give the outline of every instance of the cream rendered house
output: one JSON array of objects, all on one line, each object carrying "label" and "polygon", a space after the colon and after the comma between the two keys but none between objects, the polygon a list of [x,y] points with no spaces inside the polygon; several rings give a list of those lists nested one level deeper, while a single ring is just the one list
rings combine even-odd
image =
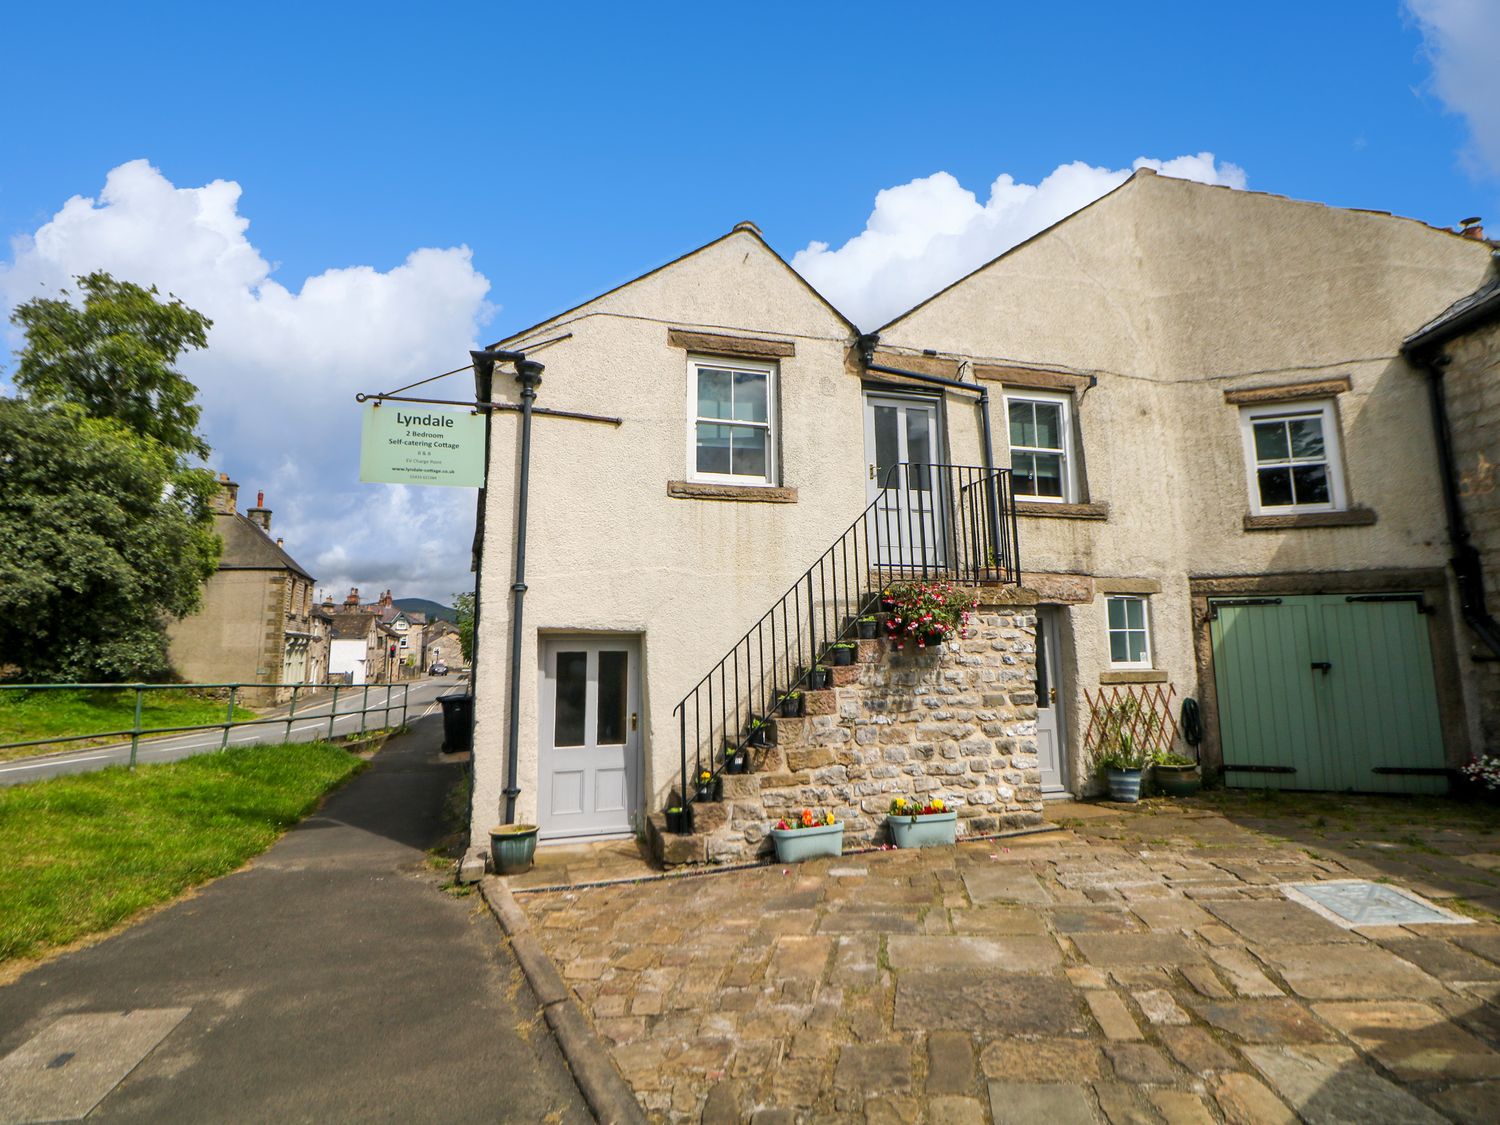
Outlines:
[{"label": "cream rendered house", "polygon": [[[1354,788],[1425,788],[1467,753],[1469,671],[1457,657],[1436,471],[1421,381],[1398,355],[1401,339],[1483,280],[1487,248],[1411,221],[1142,174],[867,337],[818,295],[746,223],[695,252],[496,345],[546,361],[538,405],[621,417],[618,429],[535,419],[515,778],[505,776],[519,427],[514,413],[494,415],[483,525],[472,828],[478,845],[514,790],[516,820],[539,823],[544,841],[631,833],[680,786],[681,700],[874,501],[895,462],[1013,467],[1024,602],[1040,601],[1040,616],[1000,617],[993,648],[1035,680],[1036,696],[1012,694],[1018,808],[1034,793],[1083,792],[1084,693],[1115,685],[1157,685],[1201,703],[1205,763],[1231,765],[1230,782],[1350,788],[1327,763],[1348,758],[1349,700],[1365,700],[1370,716],[1393,697],[1408,722],[1389,766],[1419,773],[1368,772]],[[495,401],[517,402],[515,380],[496,370]],[[1375,666],[1359,653],[1400,649],[1399,667]]]}]

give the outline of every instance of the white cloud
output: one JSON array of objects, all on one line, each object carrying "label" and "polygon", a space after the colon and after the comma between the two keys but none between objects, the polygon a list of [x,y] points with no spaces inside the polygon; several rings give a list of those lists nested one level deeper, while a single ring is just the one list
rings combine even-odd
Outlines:
[{"label": "white cloud", "polygon": [[[225,469],[240,483],[243,507],[263,488],[274,514],[273,531],[337,599],[348,585],[395,587],[396,593],[441,598],[473,584],[468,571],[475,508],[472,490],[413,488],[358,483],[359,408],[354,392],[389,389],[463,364],[480,328],[494,311],[485,301],[490,282],[473,268],[468,247],[414,250],[401,265],[384,272],[362,266],[327,270],[292,290],[272,278],[273,269],[246,237],[250,221],[238,213],[241,187],[223,179],[198,188],[177,188],[144,159],[112,169],[97,200],[74,196],[34,234],[13,239],[11,261],[0,263],[0,313],[37,295],[68,286],[73,276],[98,269],[175,294],[214,320],[209,349],[183,357],[182,369],[198,384],[213,467]],[[473,385],[453,375],[451,397],[462,397]]]},{"label": "white cloud", "polygon": [[1500,177],[1500,6],[1492,0],[1407,0],[1407,8],[1418,22],[1433,69],[1432,87],[1449,109],[1466,117],[1470,130],[1473,150],[1467,155],[1474,171]]},{"label": "white cloud", "polygon": [[[864,329],[876,327],[999,254],[1105,194],[1128,178],[1130,170],[1110,170],[1076,162],[1057,167],[1037,185],[1018,184],[1009,173],[995,179],[984,204],[946,171],[879,191],[864,230],[836,250],[816,240],[795,255],[791,264],[836,306]],[[1245,171],[1206,152],[1164,161],[1142,157],[1131,168],[1149,167],[1165,175],[1240,188],[1246,187]]]}]

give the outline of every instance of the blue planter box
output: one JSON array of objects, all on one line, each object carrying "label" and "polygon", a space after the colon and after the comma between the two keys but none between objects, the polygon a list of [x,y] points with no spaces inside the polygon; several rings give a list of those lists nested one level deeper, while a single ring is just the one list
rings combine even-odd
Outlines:
[{"label": "blue planter box", "polygon": [[837,822],[831,825],[822,825],[809,828],[771,829],[778,863],[791,863],[818,857],[836,857],[842,854],[843,822]]},{"label": "blue planter box", "polygon": [[932,846],[954,845],[956,841],[957,811],[951,810],[947,812],[915,816],[888,816],[887,823],[893,844],[899,848],[918,848]]}]

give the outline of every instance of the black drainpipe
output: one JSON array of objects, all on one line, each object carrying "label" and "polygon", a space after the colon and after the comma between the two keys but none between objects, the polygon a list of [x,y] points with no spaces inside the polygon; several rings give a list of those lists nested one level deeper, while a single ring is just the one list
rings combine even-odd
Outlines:
[{"label": "black drainpipe", "polygon": [[[511,628],[510,676],[508,715],[504,824],[514,824],[516,798],[520,792],[518,784],[519,709],[521,689],[521,656],[523,640],[523,608],[526,589],[525,574],[527,522],[529,494],[529,469],[533,404],[544,367],[540,362],[526,359],[522,352],[489,351],[471,352],[476,370],[488,379],[496,362],[514,362],[521,398],[521,460],[518,486],[516,556],[512,589],[513,601]],[[478,624],[476,616],[475,635],[476,655],[478,647]]]},{"label": "black drainpipe", "polygon": [[[982,424],[982,447],[983,467],[988,474],[994,470],[994,457],[988,391],[986,387],[957,380],[873,363],[874,352],[879,340],[878,333],[860,334],[857,343],[864,368],[868,371],[900,376],[977,395],[977,402]],[[998,545],[1001,541],[999,527],[999,514],[995,496],[991,490],[988,504],[991,527],[991,542]]]},{"label": "black drainpipe", "polygon": [[1430,352],[1410,358],[1428,374],[1429,398],[1434,432],[1438,447],[1440,474],[1446,511],[1449,537],[1454,554],[1450,561],[1455,577],[1461,612],[1465,621],[1496,656],[1500,656],[1500,624],[1487,611],[1481,556],[1472,543],[1460,501],[1445,399],[1444,371],[1451,361],[1448,355]]}]

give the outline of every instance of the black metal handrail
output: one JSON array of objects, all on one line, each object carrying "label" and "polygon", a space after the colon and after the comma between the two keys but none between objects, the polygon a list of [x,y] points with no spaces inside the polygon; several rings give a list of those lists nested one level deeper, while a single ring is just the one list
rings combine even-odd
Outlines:
[{"label": "black metal handrail", "polygon": [[[880,493],[836,540],[674,708],[680,734],[680,793],[684,807],[693,797],[692,784],[705,771],[717,779],[726,761],[714,753],[723,746],[727,755],[745,750],[752,740],[754,722],[769,720],[783,697],[803,689],[831,646],[855,634],[859,618],[873,612],[886,585],[898,579],[950,579],[976,583],[1018,583],[1019,577],[1016,518],[1010,471],[959,465],[900,462],[885,469]],[[689,773],[690,723],[693,767]]]}]

